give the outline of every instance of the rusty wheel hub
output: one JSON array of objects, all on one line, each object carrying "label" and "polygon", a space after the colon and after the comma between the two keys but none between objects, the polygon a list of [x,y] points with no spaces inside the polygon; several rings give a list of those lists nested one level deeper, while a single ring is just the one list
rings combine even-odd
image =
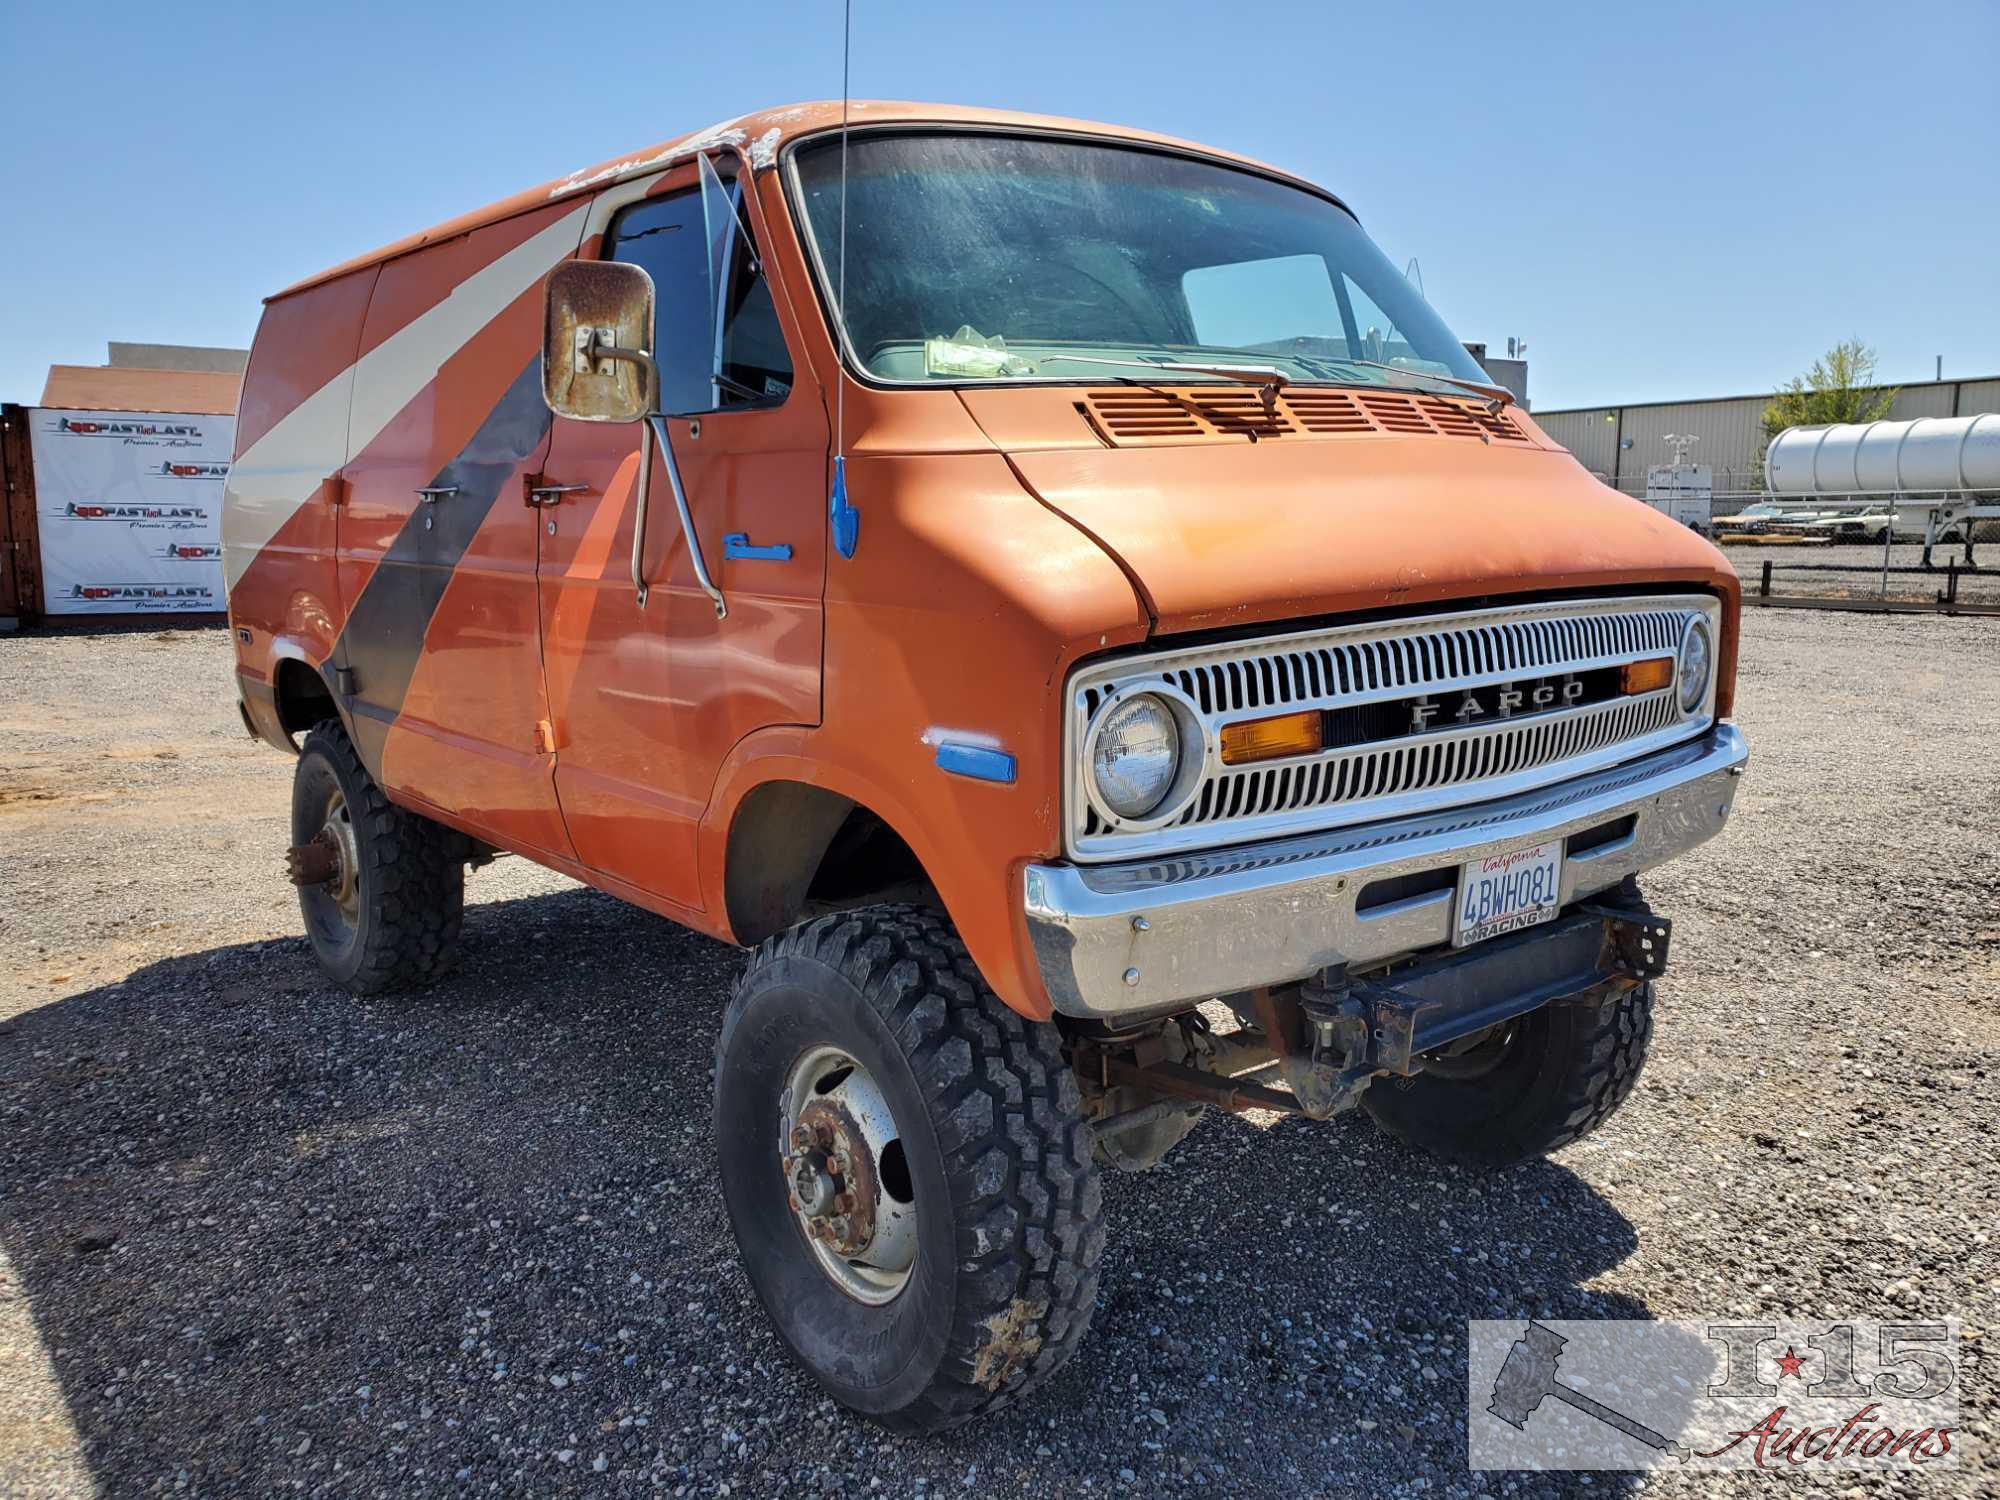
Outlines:
[{"label": "rusty wheel hub", "polygon": [[338,846],[324,829],[313,840],[287,849],[286,872],[292,884],[302,887],[325,884],[338,873],[340,859]]},{"label": "rusty wheel hub", "polygon": [[862,1256],[873,1241],[876,1196],[875,1164],[865,1133],[847,1109],[822,1098],[808,1102],[791,1134],[792,1154],[788,1161],[794,1209],[806,1219],[808,1233],[844,1256]]},{"label": "rusty wheel hub", "polygon": [[900,1135],[882,1093],[866,1070],[849,1056],[831,1048],[815,1048],[793,1067],[786,1090],[782,1163],[791,1206],[821,1267],[844,1292],[872,1305],[888,1302],[904,1288],[915,1257],[915,1209]]},{"label": "rusty wheel hub", "polygon": [[358,923],[360,913],[359,860],[355,831],[345,798],[336,790],[329,799],[321,829],[311,841],[288,848],[285,868],[291,883],[304,889],[319,888],[331,902],[343,922],[350,927]]}]

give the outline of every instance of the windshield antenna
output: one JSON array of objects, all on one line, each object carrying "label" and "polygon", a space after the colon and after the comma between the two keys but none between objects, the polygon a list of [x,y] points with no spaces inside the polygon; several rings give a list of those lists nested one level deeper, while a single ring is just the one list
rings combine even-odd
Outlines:
[{"label": "windshield antenna", "polygon": [[[847,377],[843,361],[837,358],[834,377],[836,381],[836,414],[830,520],[835,549],[844,559],[853,557],[858,540],[859,513],[848,501],[844,464],[844,402]],[[841,135],[840,160],[839,256],[836,303],[838,330],[842,343],[846,340],[845,280],[847,247],[847,210],[852,0],[844,0]]]}]

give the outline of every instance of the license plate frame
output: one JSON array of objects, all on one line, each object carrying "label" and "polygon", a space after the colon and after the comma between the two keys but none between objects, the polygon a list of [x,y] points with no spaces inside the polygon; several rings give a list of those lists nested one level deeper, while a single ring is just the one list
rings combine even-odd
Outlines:
[{"label": "license plate frame", "polygon": [[1550,921],[1559,914],[1566,856],[1566,838],[1549,838],[1530,845],[1517,845],[1485,858],[1462,862],[1454,892],[1451,947],[1465,948],[1498,936]]}]

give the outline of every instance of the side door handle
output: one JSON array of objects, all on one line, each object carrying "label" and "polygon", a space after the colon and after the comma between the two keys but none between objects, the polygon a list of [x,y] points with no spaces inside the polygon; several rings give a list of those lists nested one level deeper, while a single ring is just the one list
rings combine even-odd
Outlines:
[{"label": "side door handle", "polygon": [[532,508],[548,507],[558,504],[563,495],[588,491],[590,487],[585,484],[556,484],[547,482],[546,477],[541,475],[527,475],[524,480],[526,505]]},{"label": "side door handle", "polygon": [[752,545],[746,532],[727,533],[723,538],[724,556],[725,560],[755,560],[788,561],[792,558],[793,550],[789,544]]},{"label": "side door handle", "polygon": [[433,486],[416,488],[415,492],[425,504],[435,504],[438,500],[460,493],[460,487],[455,486]]}]

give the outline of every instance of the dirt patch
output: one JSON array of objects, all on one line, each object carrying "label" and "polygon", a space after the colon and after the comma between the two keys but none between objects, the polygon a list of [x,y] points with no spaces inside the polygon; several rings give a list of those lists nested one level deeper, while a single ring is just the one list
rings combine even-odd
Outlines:
[{"label": "dirt patch", "polygon": [[1005,1309],[983,1321],[986,1337],[975,1357],[973,1382],[990,1391],[999,1391],[1015,1371],[1039,1350],[1043,1342],[1039,1320],[1048,1312],[1046,1300],[1032,1301],[1016,1298]]}]

